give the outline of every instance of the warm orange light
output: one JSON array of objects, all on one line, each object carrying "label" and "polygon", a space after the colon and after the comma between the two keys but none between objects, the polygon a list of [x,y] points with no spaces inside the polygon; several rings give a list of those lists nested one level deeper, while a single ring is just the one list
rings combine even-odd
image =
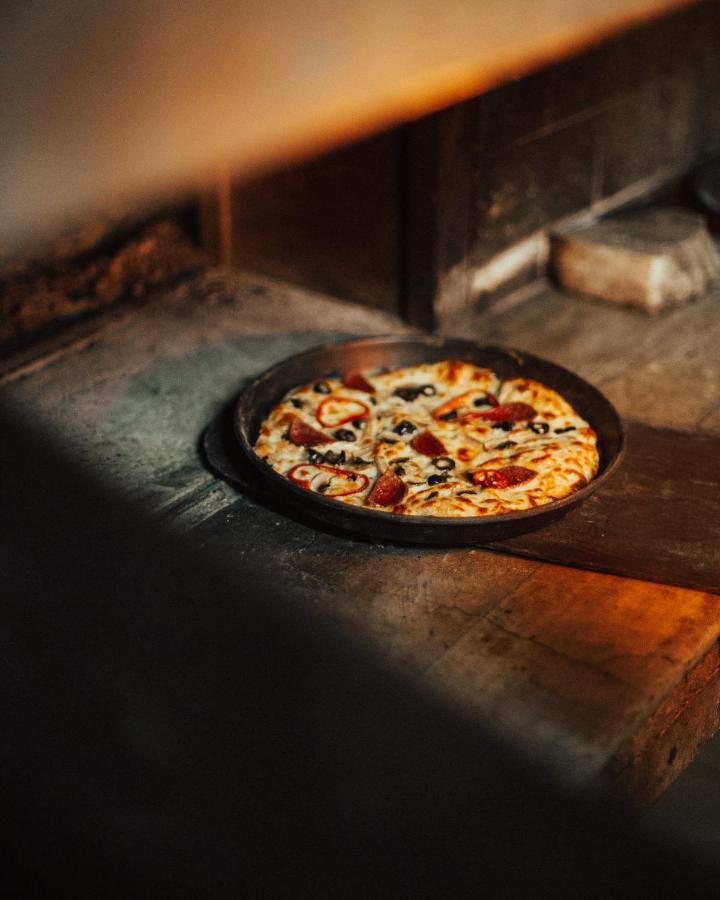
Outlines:
[{"label": "warm orange light", "polygon": [[3,140],[0,145],[0,241],[7,241],[100,202],[174,190],[222,163],[247,176],[324,150],[476,94],[497,83],[598,40],[632,23],[687,4],[690,0],[458,0],[364,0],[350,5],[324,0],[248,3],[214,0],[198,5],[174,2],[66,3],[57,8],[29,0],[14,7],[0,35],[0,107],[3,111]]}]

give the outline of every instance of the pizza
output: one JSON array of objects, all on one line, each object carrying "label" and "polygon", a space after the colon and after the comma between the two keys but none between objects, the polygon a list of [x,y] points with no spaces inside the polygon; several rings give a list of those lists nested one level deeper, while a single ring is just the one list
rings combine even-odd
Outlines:
[{"label": "pizza", "polygon": [[263,420],[254,448],[256,455],[293,484],[337,502],[409,516],[460,517],[494,516],[532,508],[563,498],[587,484],[597,474],[599,462],[596,433],[567,400],[551,388],[525,377],[502,379],[493,371],[463,361],[446,360],[390,370],[352,371],[291,389]]}]

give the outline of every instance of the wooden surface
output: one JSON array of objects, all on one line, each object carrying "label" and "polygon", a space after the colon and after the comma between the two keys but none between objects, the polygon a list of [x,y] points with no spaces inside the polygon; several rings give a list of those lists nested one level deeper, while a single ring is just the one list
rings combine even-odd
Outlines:
[{"label": "wooden surface", "polygon": [[630,422],[627,427],[627,446],[624,459],[612,479],[586,502],[569,512],[563,519],[544,528],[493,544],[497,549],[572,566],[720,593],[720,437],[655,428]]},{"label": "wooden surface", "polygon": [[245,176],[323,150],[464,99],[548,61],[566,56],[631,24],[688,4],[688,0],[528,0],[471,2],[464,0],[401,0],[391,3],[233,3],[216,0],[197,6],[172,2],[123,4],[67,2],[55,8],[30,0],[4,11],[0,39],[0,107],[3,112],[4,138],[0,147],[0,240],[5,244],[49,225],[65,225],[70,214],[99,203],[190,187],[216,166],[230,164]]},{"label": "wooden surface", "polygon": [[474,171],[472,151],[476,142],[475,126],[478,113],[475,105],[466,103],[455,106],[439,115],[426,117],[410,124],[401,134],[399,230],[401,239],[402,267],[399,281],[401,314],[412,324],[430,332],[434,328],[439,297],[452,298],[455,307],[467,306],[469,290],[467,258],[469,254],[469,220],[473,181],[478,173]]},{"label": "wooden surface", "polygon": [[[479,549],[425,549],[364,543],[314,528],[229,489],[201,467],[196,443],[203,428],[242,381],[287,355],[340,333],[385,332],[403,327],[384,314],[237,275],[210,270],[145,308],[113,317],[89,339],[33,363],[24,358],[24,375],[8,373],[0,395],[31,410],[51,438],[71,447],[76,456],[176,527],[192,530],[200,544],[219,547],[241,583],[258,570],[278,592],[291,583],[299,600],[343,623],[351,635],[462,713],[488,721],[503,735],[574,786],[621,793],[640,804],[651,800],[677,775],[716,725],[717,643],[720,632],[720,600],[711,594],[533,561]],[[715,365],[715,351],[700,324],[711,320],[709,300],[684,310],[684,317],[643,325],[646,345],[664,346],[660,332],[694,335],[685,348],[707,369]],[[550,294],[540,300],[548,333],[558,333],[564,301]],[[562,363],[580,337],[574,328],[551,348]],[[599,323],[588,303],[581,304],[593,330],[574,322],[586,341],[595,341]],[[603,310],[603,332],[611,337],[619,327],[612,311]],[[672,397],[674,372],[661,376],[666,396]],[[518,323],[535,315],[529,306],[512,314]],[[607,346],[607,360],[618,360],[623,348]],[[703,375],[694,374],[695,391],[703,392]]]},{"label": "wooden surface", "polygon": [[546,285],[540,286],[532,298],[518,304],[509,296],[492,309],[474,314],[463,313],[448,321],[443,333],[514,347],[558,363],[576,372],[602,390],[625,419],[656,426],[720,435],[720,290],[709,293],[697,301],[652,319],[630,309],[613,308],[603,302],[563,293]]},{"label": "wooden surface", "polygon": [[[569,566],[720,594],[720,483],[717,479],[720,438],[628,423],[626,455],[612,478],[587,500],[559,520],[520,535],[477,546],[524,557]],[[288,503],[280,497],[271,497],[267,486],[257,482],[239,450],[233,424],[235,409],[232,404],[207,427],[202,442],[203,459],[212,472],[247,496],[278,509],[283,514],[293,514]],[[300,513],[294,514],[312,528],[314,517]],[[683,472],[678,471],[678,447],[683,447]]]},{"label": "wooden surface", "polygon": [[[402,130],[396,129],[250,183],[231,178],[218,184],[216,192],[208,194],[204,204],[207,222],[212,224],[217,239],[207,241],[220,262],[320,291],[393,311],[397,309],[398,261],[398,180],[402,172],[397,153]],[[219,214],[226,207],[227,217]]]}]

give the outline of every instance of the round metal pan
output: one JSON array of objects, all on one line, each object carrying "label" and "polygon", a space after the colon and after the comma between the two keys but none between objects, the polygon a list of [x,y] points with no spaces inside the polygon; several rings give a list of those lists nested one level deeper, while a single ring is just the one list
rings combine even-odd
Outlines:
[{"label": "round metal pan", "polygon": [[[277,496],[317,522],[373,539],[425,544],[457,545],[482,543],[516,535],[548,524],[585,500],[611,476],[623,453],[624,437],[621,421],[614,407],[598,390],[575,374],[557,365],[522,352],[450,338],[402,336],[387,336],[325,345],[289,358],[263,373],[246,386],[237,399],[234,420],[235,434],[251,471],[257,479]],[[254,453],[253,448],[262,420],[289,390],[299,385],[356,369],[394,368],[447,359],[456,359],[492,369],[502,378],[525,377],[535,379],[556,390],[572,404],[597,432],[600,455],[599,475],[586,486],[565,498],[533,509],[496,516],[452,518],[396,515],[392,513],[356,507],[329,499],[301,488],[277,473]]]}]

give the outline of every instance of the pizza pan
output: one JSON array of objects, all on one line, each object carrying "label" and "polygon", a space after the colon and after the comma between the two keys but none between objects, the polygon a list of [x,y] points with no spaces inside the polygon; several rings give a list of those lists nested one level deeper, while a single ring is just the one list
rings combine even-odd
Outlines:
[{"label": "pizza pan", "polygon": [[[237,399],[234,414],[234,433],[253,477],[276,496],[315,522],[372,539],[424,544],[465,545],[492,541],[516,535],[548,524],[585,500],[609,478],[623,455],[624,435],[622,424],[614,407],[597,389],[575,374],[557,365],[520,351],[451,338],[415,336],[385,336],[324,345],[291,357],[264,372],[246,386]],[[532,509],[495,516],[452,518],[421,516],[401,516],[388,512],[351,506],[325,498],[290,482],[254,454],[253,447],[263,419],[289,390],[299,385],[358,369],[392,369],[415,364],[437,362],[446,359],[455,359],[491,369],[501,378],[525,377],[537,380],[559,392],[597,432],[600,457],[599,474],[589,484],[563,499]]]}]

